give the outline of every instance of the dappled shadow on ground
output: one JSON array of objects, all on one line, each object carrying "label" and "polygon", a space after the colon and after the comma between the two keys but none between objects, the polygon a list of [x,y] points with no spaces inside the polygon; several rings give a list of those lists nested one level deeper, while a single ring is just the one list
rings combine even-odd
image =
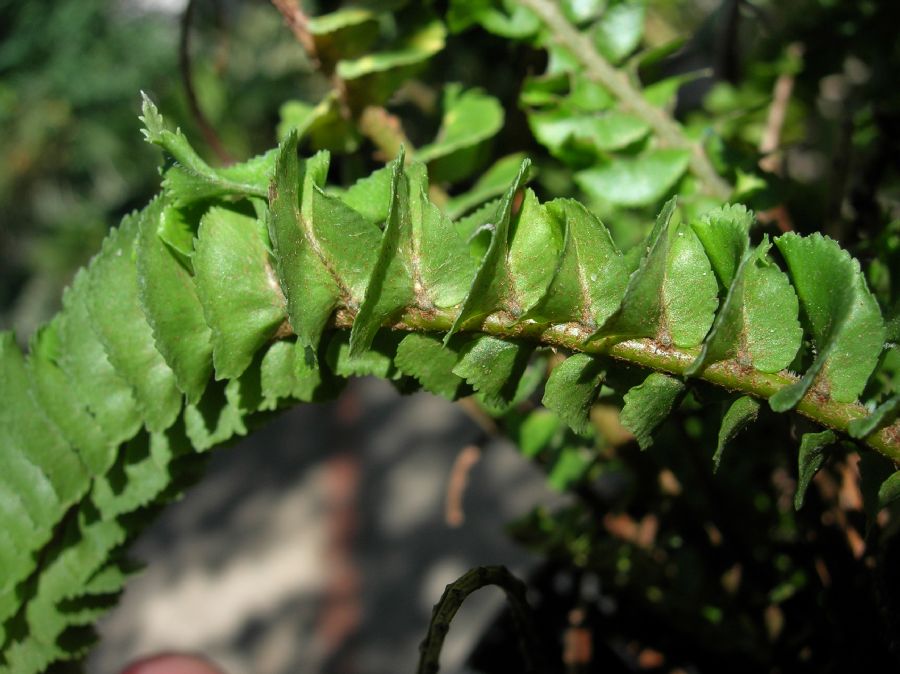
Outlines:
[{"label": "dappled shadow on ground", "polygon": [[[414,671],[418,644],[425,632],[431,608],[446,584],[474,565],[500,563],[522,571],[533,561],[503,534],[503,524],[538,503],[551,500],[540,474],[505,443],[492,442],[472,471],[464,497],[466,524],[454,530],[443,521],[448,477],[459,450],[479,437],[478,428],[454,405],[423,393],[402,398],[382,381],[356,381],[336,403],[300,406],[282,415],[252,437],[214,455],[206,476],[182,501],[170,507],[136,544],[134,552],[149,567],[129,585],[121,605],[102,625],[102,641],[90,660],[90,673],[113,674],[126,660],[160,650],[191,650],[206,653],[232,674],[344,673],[363,674]],[[466,655],[503,600],[499,592],[484,591],[473,597],[455,621],[445,652],[443,672],[462,671]]]}]

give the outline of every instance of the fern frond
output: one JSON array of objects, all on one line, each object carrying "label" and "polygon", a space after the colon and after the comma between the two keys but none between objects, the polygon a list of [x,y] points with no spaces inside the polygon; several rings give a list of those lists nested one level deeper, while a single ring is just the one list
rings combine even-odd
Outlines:
[{"label": "fern frond", "polygon": [[[40,671],[52,661],[80,657],[83,626],[118,588],[127,574],[116,572],[121,550],[155,506],[171,498],[198,453],[248,432],[280,407],[335,396],[347,376],[377,375],[406,390],[419,386],[450,399],[474,392],[488,409],[502,414],[530,395],[543,380],[547,347],[571,354],[549,377],[528,452],[537,452],[566,426],[589,434],[588,414],[608,374],[623,364],[646,369],[644,381],[626,393],[622,419],[643,446],[696,378],[738,394],[725,419],[718,449],[756,416],[762,399],[777,411],[795,409],[827,429],[803,442],[804,476],[814,473],[825,445],[848,433],[894,461],[900,460],[900,438],[895,399],[870,418],[857,398],[876,366],[885,334],[881,315],[855,260],[827,237],[787,234],[775,240],[790,277],[768,256],[769,244],[750,246],[748,213],[737,205],[711,212],[703,222],[683,222],[674,200],[664,207],[632,275],[603,224],[579,204],[567,199],[542,204],[525,186],[527,161],[499,201],[456,224],[428,199],[426,167],[400,159],[339,195],[325,191],[328,154],[299,159],[295,134],[274,153],[222,171],[210,169],[146,102],[147,138],[162,145],[175,161],[165,173],[163,194],[109,235],[101,251],[66,292],[62,312],[37,334],[26,357],[9,334],[0,337],[0,643],[0,670],[22,674]],[[796,355],[804,338],[816,353],[800,378],[784,369],[806,361]]]}]

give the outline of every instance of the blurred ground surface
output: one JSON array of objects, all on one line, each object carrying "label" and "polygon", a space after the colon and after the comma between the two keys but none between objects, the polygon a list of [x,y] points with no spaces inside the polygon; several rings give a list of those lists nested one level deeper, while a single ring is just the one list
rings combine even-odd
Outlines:
[{"label": "blurred ground surface", "polygon": [[[169,649],[203,652],[232,674],[387,674],[413,672],[431,608],[447,584],[475,565],[505,564],[521,576],[534,561],[503,534],[504,524],[539,503],[553,501],[540,473],[506,443],[491,442],[471,472],[464,498],[466,524],[453,530],[444,521],[445,496],[451,468],[459,450],[479,437],[478,429],[457,406],[424,393],[402,398],[385,382],[361,379],[333,404],[297,406],[251,437],[214,455],[205,478],[146,531],[132,551],[148,568],[129,584],[119,607],[101,624],[101,641],[88,663],[90,674],[113,674],[130,659]],[[466,655],[502,603],[502,594],[493,588],[475,594],[459,613],[445,645],[442,672],[463,672]]]}]

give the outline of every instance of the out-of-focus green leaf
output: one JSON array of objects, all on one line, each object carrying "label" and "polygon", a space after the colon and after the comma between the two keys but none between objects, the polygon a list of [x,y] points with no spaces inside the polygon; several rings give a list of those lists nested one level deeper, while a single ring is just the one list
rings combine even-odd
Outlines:
[{"label": "out-of-focus green leaf", "polygon": [[373,104],[379,104],[387,100],[400,84],[425,64],[427,60],[444,48],[446,36],[446,28],[441,21],[434,19],[421,24],[402,37],[388,49],[369,54],[353,59],[343,59],[337,63],[336,73],[345,83],[348,97],[352,100]]},{"label": "out-of-focus green leaf", "polygon": [[449,28],[454,32],[460,32],[477,23],[486,30],[499,36],[514,39],[523,39],[535,34],[540,28],[540,21],[531,11],[511,0],[452,0],[447,18]]},{"label": "out-of-focus green leaf", "polygon": [[525,456],[534,458],[556,438],[565,427],[557,415],[546,409],[540,408],[530,413],[519,424],[514,424],[511,430],[511,434],[518,447]]},{"label": "out-of-focus green leaf", "polygon": [[643,35],[646,10],[646,0],[621,0],[620,2],[610,3],[595,26],[594,40],[597,47],[604,56],[614,63],[620,62],[634,51],[641,42]]},{"label": "out-of-focus green leaf", "polygon": [[590,196],[621,206],[634,207],[650,205],[665,197],[687,169],[690,154],[685,150],[665,149],[648,151],[634,158],[621,157],[598,166],[580,171],[575,175],[576,183]]},{"label": "out-of-focus green leaf", "polygon": [[316,56],[329,67],[341,59],[355,58],[365,54],[378,38],[379,32],[377,17],[368,9],[353,7],[347,7],[328,14],[312,17],[308,20],[307,29],[312,36],[316,50]]},{"label": "out-of-focus green leaf", "polygon": [[586,448],[578,446],[563,446],[558,452],[548,475],[548,482],[553,489],[563,492],[584,478],[587,471],[594,462],[594,458]]},{"label": "out-of-focus green leaf", "polygon": [[520,103],[525,106],[541,108],[545,106],[559,104],[564,98],[570,87],[570,77],[564,73],[559,73],[552,75],[533,76],[525,79],[522,85],[519,97]]},{"label": "out-of-focus green leaf", "polygon": [[561,0],[562,8],[566,17],[570,20],[578,24],[597,18],[602,14],[607,4],[606,0]]},{"label": "out-of-focus green leaf", "polygon": [[674,109],[678,92],[682,86],[697,79],[703,74],[701,73],[687,73],[669,77],[644,87],[642,93],[645,99],[655,106],[668,110]]},{"label": "out-of-focus green leaf", "polygon": [[609,110],[616,104],[616,98],[602,85],[589,78],[580,68],[576,68],[573,72],[569,73],[570,89],[569,94],[565,101],[566,106],[579,111],[596,113]]},{"label": "out-of-focus green leaf", "polygon": [[878,492],[879,503],[881,507],[886,507],[900,498],[900,470],[889,476],[882,484]]},{"label": "out-of-focus green leaf", "polygon": [[528,117],[529,124],[537,140],[553,154],[566,161],[577,161],[579,157],[586,156],[592,158],[603,156],[603,153],[623,148],[642,139],[649,131],[649,126],[641,119],[633,115],[616,110],[590,115],[578,114],[563,107],[554,110],[533,112]]},{"label": "out-of-focus green leaf", "polygon": [[283,103],[279,110],[279,121],[277,132],[279,140],[284,141],[293,130],[315,150],[326,150],[345,153],[352,153],[358,148],[360,140],[359,132],[355,125],[342,114],[337,92],[331,91],[315,106],[302,101],[294,100]]},{"label": "out-of-focus green leaf", "polygon": [[419,161],[427,163],[478,144],[492,137],[502,128],[504,120],[504,111],[498,100],[477,90],[463,90],[460,84],[451,84],[445,88],[443,106],[444,112],[440,128],[434,141],[419,148],[414,157]]}]

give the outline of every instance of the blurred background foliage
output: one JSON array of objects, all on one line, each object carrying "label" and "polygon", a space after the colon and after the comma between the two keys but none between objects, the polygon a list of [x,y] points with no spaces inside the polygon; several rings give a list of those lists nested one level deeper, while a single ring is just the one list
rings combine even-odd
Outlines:
[{"label": "blurred background foliage", "polygon": [[[159,152],[141,141],[138,119],[141,89],[153,96],[191,137],[203,137],[190,111],[179,74],[179,33],[183,2],[67,0],[49,3],[0,2],[0,198],[3,208],[0,230],[0,322],[26,336],[58,307],[62,288],[97,249],[106,231],[128,212],[144,205],[159,188]],[[192,32],[194,85],[203,110],[233,157],[248,156],[272,146],[279,102],[297,93],[307,61],[271,6],[262,2],[244,3],[197,3]]]},{"label": "blurred background foliage", "polygon": [[[429,165],[435,202],[478,227],[480,207],[504,190],[523,153],[536,161],[532,186],[541,197],[577,196],[602,218],[624,251],[642,239],[662,201],[677,192],[685,218],[697,217],[718,202],[681,150],[666,147],[651,129],[587,76],[571,53],[550,38],[534,16],[508,0],[453,0],[442,2],[305,2],[315,58],[306,54],[271,4],[262,1],[214,0],[191,3],[191,78],[204,123],[192,109],[180,63],[184,2],[56,0],[51,11],[43,4],[1,0],[0,5],[0,322],[26,338],[58,305],[61,289],[123,214],[142,205],[157,189],[159,154],[138,136],[139,89],[146,90],[214,165],[259,154],[297,127],[308,151],[325,148],[334,152],[331,181],[346,186],[383,164],[400,146]],[[844,448],[834,451],[799,513],[792,504],[797,479],[796,438],[808,428],[784,415],[766,415],[730,445],[716,474],[710,461],[725,399],[702,389],[687,400],[648,452],[640,452],[616,420],[622,397],[609,388],[594,411],[589,439],[576,437],[535,405],[542,379],[539,375],[507,409],[495,410],[501,430],[547,470],[550,483],[569,497],[562,510],[527,513],[511,526],[511,535],[546,559],[530,580],[546,635],[588,635],[594,651],[590,664],[569,661],[566,671],[888,671],[897,664],[900,607],[898,509],[878,511],[871,487],[890,467]],[[900,101],[896,3],[872,0],[756,0],[563,0],[561,7],[654,106],[678,116],[688,137],[702,144],[734,197],[757,210],[756,239],[790,230],[829,233],[863,261],[896,341],[900,268]],[[471,660],[479,671],[504,672],[515,650],[507,617],[502,616]],[[899,358],[892,347],[865,397],[875,402],[893,389]],[[544,354],[530,365],[540,375],[554,359]],[[200,143],[212,130],[221,147]],[[563,663],[561,636],[550,644]]]}]

